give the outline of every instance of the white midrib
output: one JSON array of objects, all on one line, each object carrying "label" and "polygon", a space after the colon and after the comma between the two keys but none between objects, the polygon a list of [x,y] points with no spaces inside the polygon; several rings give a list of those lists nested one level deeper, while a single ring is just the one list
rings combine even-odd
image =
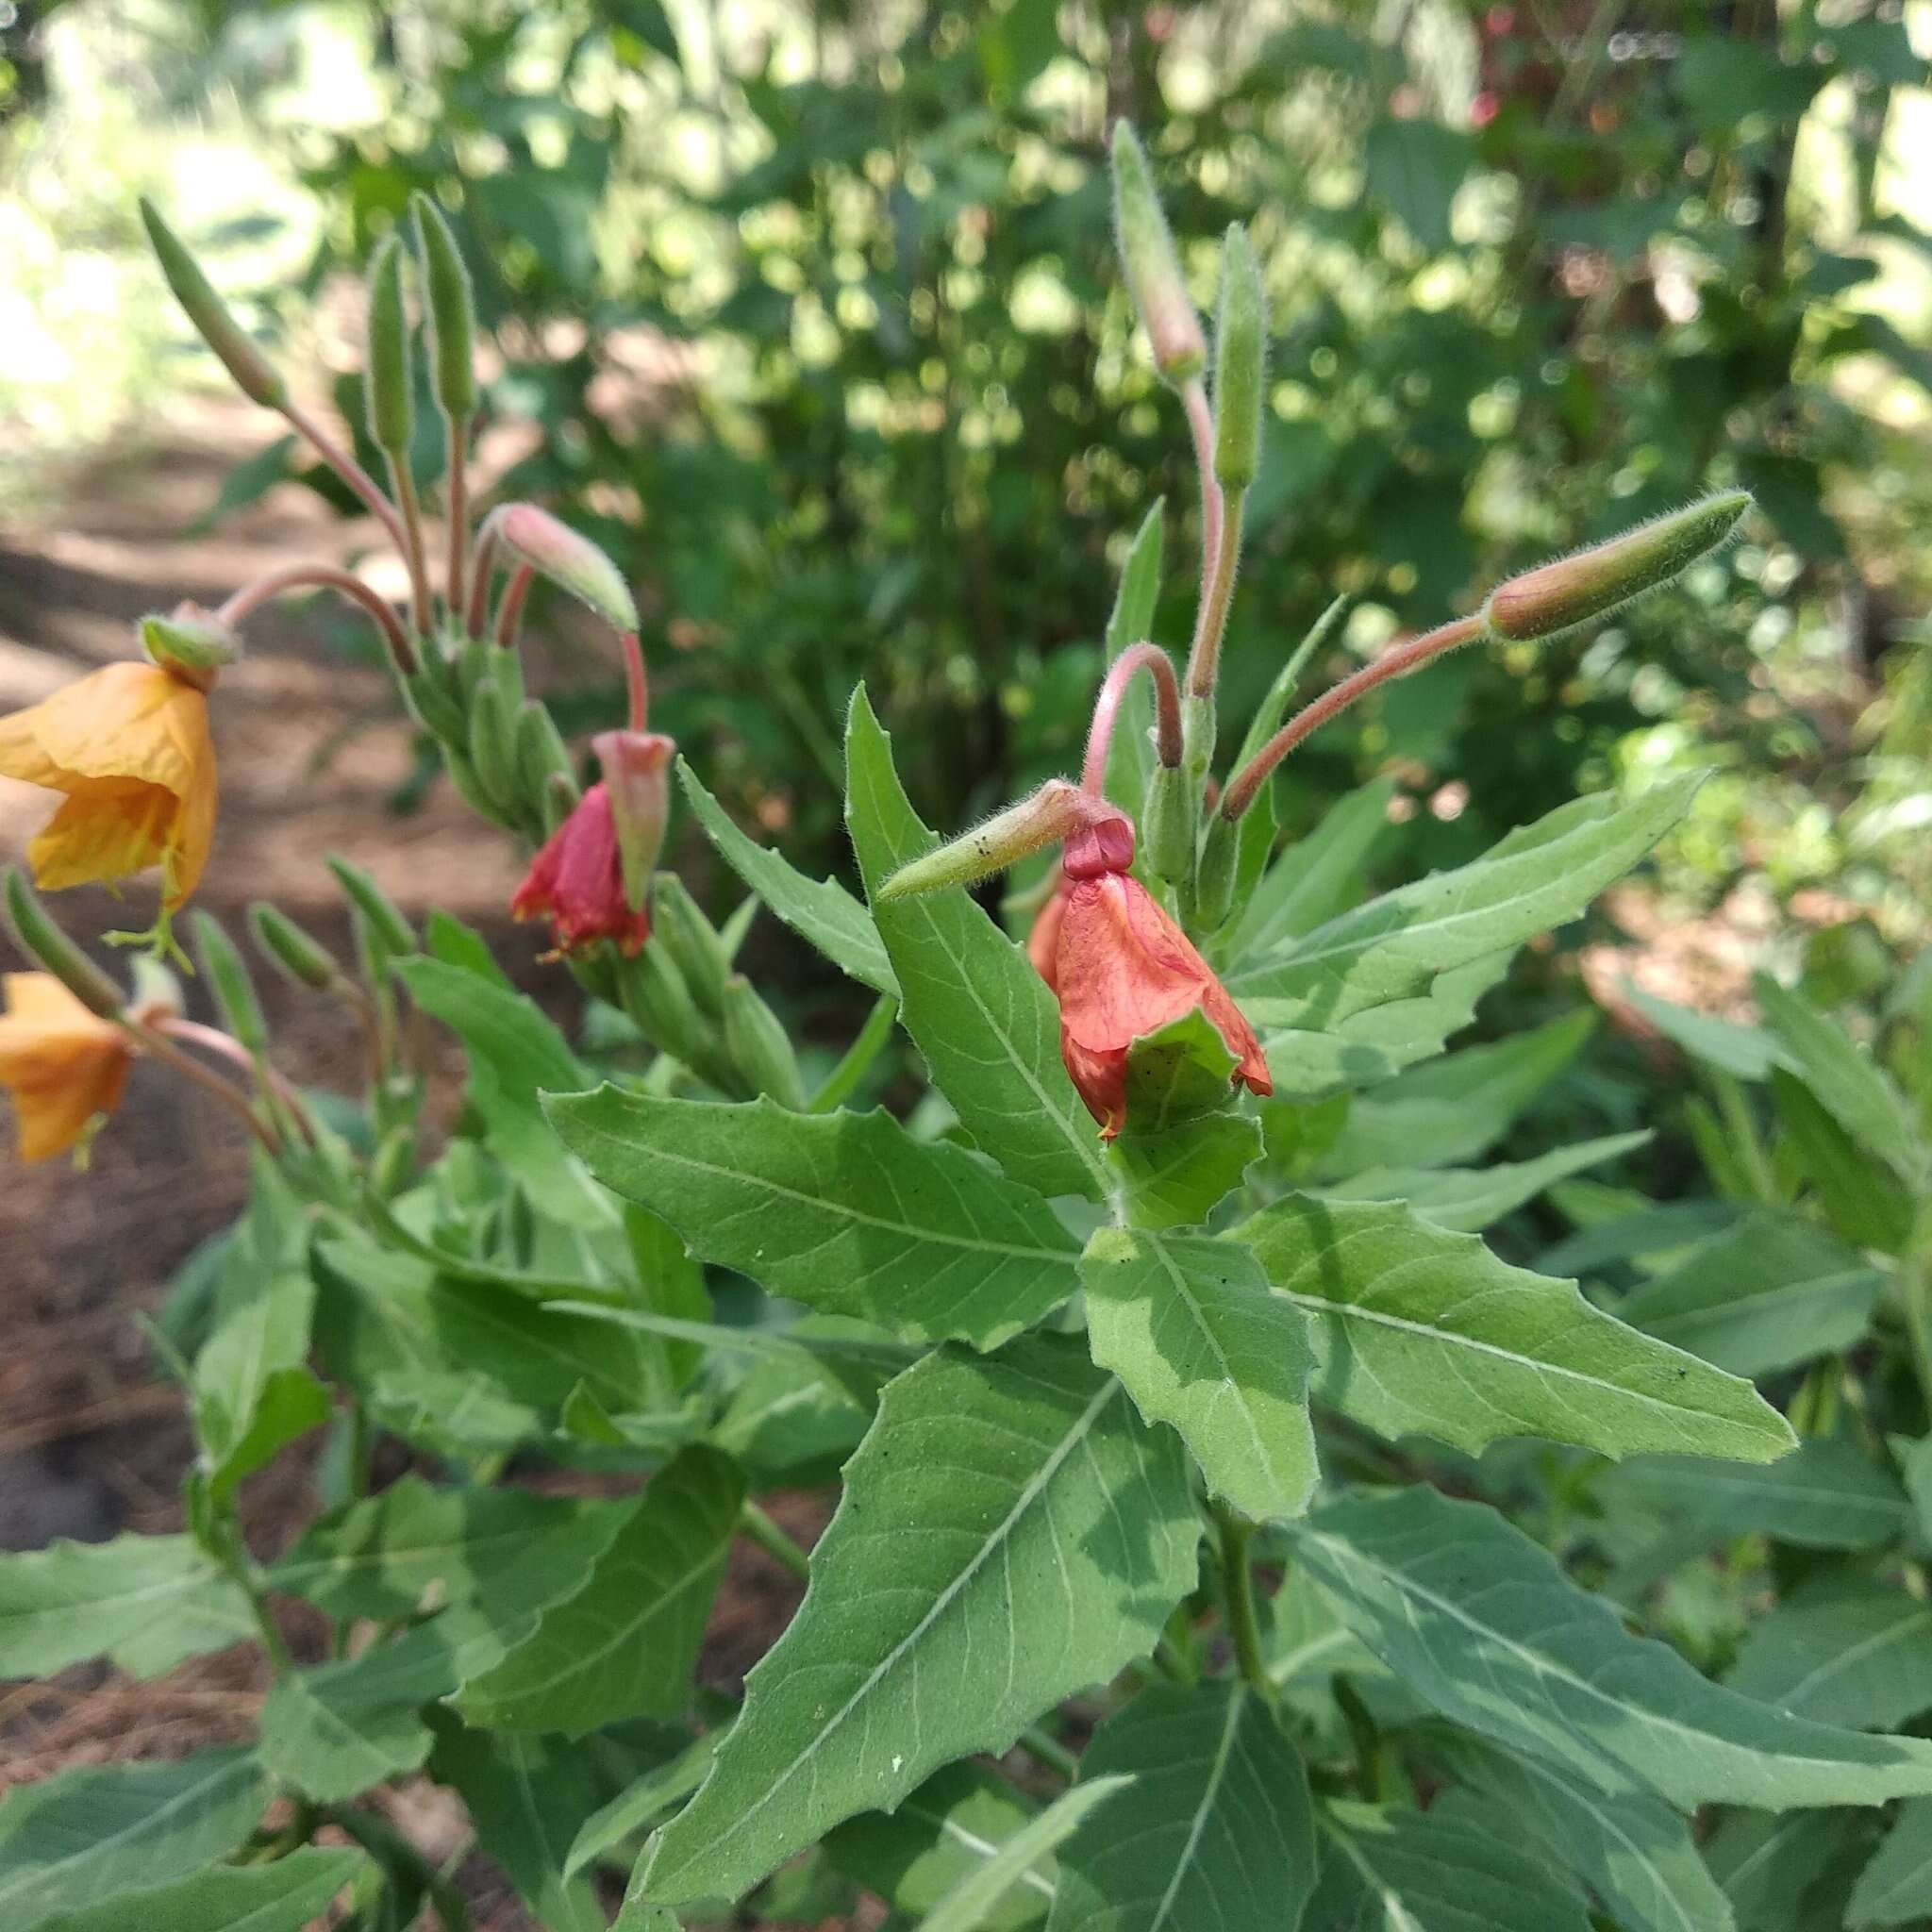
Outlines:
[{"label": "white midrib", "polygon": [[[975,1857],[990,1862],[1004,1848],[960,1824],[953,1818],[925,1809],[908,1802],[900,1807],[901,1814],[922,1821],[935,1827],[940,1834],[952,1839]],[[1028,1866],[1015,1882],[1027,1887],[1049,1900],[1055,1897],[1057,1887],[1035,1867]]]},{"label": "white midrib", "polygon": [[1783,1700],[1788,1707],[1818,1684],[1828,1681],[1845,1669],[1875,1654],[1905,1636],[1920,1634],[1932,1619],[1932,1612],[1922,1610],[1839,1652],[1792,1685]]},{"label": "white midrib", "polygon": [[1070,1455],[1084,1441],[1098,1417],[1121,1391],[1121,1384],[1110,1375],[1050,1455],[1027,1480],[1006,1517],[983,1541],[977,1554],[939,1593],[924,1616],[868,1674],[841,1707],[818,1729],[803,1749],[768,1783],[762,1795],[728,1826],[709,1838],[702,1849],[708,1854],[733,1840],[753,1823],[905,1656],[923,1638],[979,1573],[994,1550],[1003,1547],[1017,1522],[1025,1514]]},{"label": "white midrib", "polygon": [[1373,1894],[1383,1904],[1387,1917],[1387,1932],[1424,1932],[1424,1928],[1408,1910],[1399,1895],[1375,1871],[1360,1853],[1348,1834],[1339,1829],[1328,1827],[1330,1839],[1349,1860]]},{"label": "white midrib", "polygon": [[1191,1865],[1205,1826],[1220,1790],[1246,1700],[1244,1692],[1238,1688],[1228,1698],[1228,1712],[1205,1788],[1191,1822],[1187,1837],[1147,1932],[1158,1932],[1168,1922],[1168,1915]]}]

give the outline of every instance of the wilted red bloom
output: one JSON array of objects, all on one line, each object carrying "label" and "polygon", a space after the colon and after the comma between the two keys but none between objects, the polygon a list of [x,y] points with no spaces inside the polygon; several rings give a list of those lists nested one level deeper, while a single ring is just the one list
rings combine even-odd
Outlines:
[{"label": "wilted red bloom", "polygon": [[609,794],[601,781],[588,790],[573,811],[537,854],[525,879],[511,900],[511,912],[519,921],[548,917],[558,950],[568,955],[603,940],[612,940],[626,956],[637,955],[651,935],[647,907],[632,908],[625,893],[621,851]]},{"label": "wilted red bloom", "polygon": [[1133,1041],[1200,1008],[1239,1062],[1232,1077],[1260,1096],[1272,1093],[1272,1082],[1257,1036],[1213,972],[1169,915],[1128,872],[1133,857],[1132,826],[1122,818],[1084,828],[1067,840],[1062,864],[1066,881],[1037,919],[1027,950],[1060,1002],[1062,1057],[1074,1083],[1108,1141],[1125,1124],[1127,1060]]}]

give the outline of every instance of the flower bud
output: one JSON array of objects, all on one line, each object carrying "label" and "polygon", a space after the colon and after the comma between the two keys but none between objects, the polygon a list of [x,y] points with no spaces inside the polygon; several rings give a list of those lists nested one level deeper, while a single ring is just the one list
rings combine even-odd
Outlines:
[{"label": "flower bud", "polygon": [[467,754],[469,762],[482,787],[496,808],[495,816],[515,820],[523,800],[514,734],[516,727],[500,687],[491,678],[479,681],[472,691],[469,709]]},{"label": "flower bud", "polygon": [[623,1006],[652,1044],[689,1064],[704,1055],[708,1032],[677,965],[665,947],[647,943],[634,956],[624,959],[619,986]]},{"label": "flower bud", "polygon": [[790,1110],[802,1111],[807,1102],[794,1051],[780,1021],[742,974],[730,974],[723,989],[724,1042],[727,1054],[739,1072],[757,1092],[765,1093]]},{"label": "flower bud", "polygon": [[1229,226],[1224,250],[1220,310],[1217,324],[1214,397],[1216,434],[1214,467],[1217,479],[1229,491],[1244,490],[1257,475],[1266,355],[1267,310],[1258,267],[1245,228],[1238,224]]},{"label": "flower bud", "polygon": [[185,1012],[185,1001],[179,978],[172,969],[151,954],[136,953],[130,961],[133,993],[127,1004],[130,1016],[140,1023],[152,1024],[163,1018],[178,1018]]},{"label": "flower bud", "polygon": [[315,991],[328,991],[344,982],[345,975],[333,957],[305,930],[272,905],[258,900],[247,908],[251,930],[258,949],[293,980]]},{"label": "flower bud", "polygon": [[405,1124],[391,1128],[378,1144],[368,1172],[368,1184],[378,1199],[388,1200],[402,1191],[413,1176],[417,1140],[416,1129]]},{"label": "flower bud", "polygon": [[1182,768],[1198,786],[1204,784],[1214,758],[1218,738],[1218,709],[1214,694],[1187,691],[1182,698],[1183,752]]},{"label": "flower bud", "polygon": [[621,631],[635,631],[639,622],[633,599],[614,563],[596,545],[534,505],[520,503],[504,506],[492,517],[500,540],[510,553],[583,602]]},{"label": "flower bud", "polygon": [[1198,836],[1200,786],[1185,767],[1157,766],[1151,776],[1143,816],[1148,865],[1157,876],[1177,885],[1189,879],[1193,872]]},{"label": "flower bud", "polygon": [[675,740],[658,733],[614,730],[595,735],[591,745],[600,762],[618,838],[626,902],[634,912],[644,908],[653,874],[664,844],[669,816],[669,765],[675,749]]},{"label": "flower bud", "polygon": [[420,949],[417,936],[404,915],[367,872],[338,855],[325,855],[325,861],[345,894],[379,936],[391,956],[400,958],[415,955]]},{"label": "flower bud", "polygon": [[879,886],[875,897],[884,901],[961,886],[970,886],[1067,837],[1092,815],[1092,803],[1069,782],[1051,778],[1029,798],[985,821],[982,824],[902,867]]},{"label": "flower bud", "polygon": [[166,617],[151,612],[139,620],[138,628],[143,650],[152,662],[204,691],[212,688],[217,673],[238,661],[243,650],[239,637],[213,613],[184,600]]},{"label": "flower bud", "polygon": [[410,199],[424,268],[431,340],[433,388],[440,407],[452,421],[467,418],[477,406],[474,358],[475,315],[471,280],[449,225],[435,203],[419,190]]},{"label": "flower bud", "polygon": [[1210,933],[1226,922],[1231,910],[1239,859],[1241,830],[1239,821],[1231,821],[1219,811],[1210,812],[1194,881],[1191,924],[1197,932]]},{"label": "flower bud", "polygon": [[583,797],[582,789],[574,774],[566,772],[552,772],[545,779],[540,798],[541,814],[546,840],[568,819]]},{"label": "flower bud", "polygon": [[122,1016],[126,1003],[121,989],[84,954],[49,917],[21,874],[10,866],[5,873],[4,896],[9,924],[22,950],[38,962],[91,1011],[102,1019],[114,1020]]},{"label": "flower bud", "polygon": [[543,799],[553,778],[562,777],[566,790],[566,813],[580,794],[569,750],[547,707],[539,700],[527,698],[518,709],[514,737],[517,769],[525,798],[536,800]]},{"label": "flower bud", "polygon": [[1164,379],[1177,388],[1205,367],[1207,347],[1200,319],[1183,281],[1172,236],[1158,198],[1146,157],[1130,124],[1123,119],[1115,124],[1112,146],[1117,244],[1132,297],[1152,346],[1157,368]]},{"label": "flower bud", "polygon": [[1750,493],[1740,490],[1717,494],[1645,524],[1606,542],[1534,569],[1494,589],[1483,607],[1482,621],[1492,636],[1515,641],[1538,641],[1602,616],[1634,597],[1666,584],[1727,538],[1754,501]]},{"label": "flower bud", "polygon": [[240,325],[192,258],[149,201],[144,198],[139,203],[142,220],[165,278],[190,321],[244,394],[261,406],[279,410],[287,401],[284,381],[251,337]]},{"label": "flower bud", "polygon": [[402,247],[393,233],[380,243],[369,270],[366,315],[365,399],[369,434],[378,448],[398,460],[406,460],[413,431],[413,400],[408,324],[404,307]]},{"label": "flower bud", "polygon": [[268,1049],[268,1032],[265,1017],[244,962],[219,922],[203,909],[193,915],[196,950],[217,1010],[227,1030],[252,1055],[260,1055]]},{"label": "flower bud", "polygon": [[670,950],[697,1006],[716,1021],[724,1018],[724,988],[732,969],[723,940],[675,874],[658,874],[651,882],[652,931],[655,939]]}]

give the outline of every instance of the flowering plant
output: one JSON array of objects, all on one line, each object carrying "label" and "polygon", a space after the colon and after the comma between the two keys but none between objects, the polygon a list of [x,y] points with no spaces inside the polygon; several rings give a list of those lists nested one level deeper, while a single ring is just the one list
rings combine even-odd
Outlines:
[{"label": "flowering plant", "polygon": [[[732,1907],[795,1922],[844,1911],[863,1890],[927,1927],[1394,1926],[1729,1926],[1733,1914],[1687,1819],[1706,1805],[1770,1811],[1932,1793],[1932,1743],[1837,1728],[1718,1687],[1622,1618],[1509,1519],[1581,1520],[1607,1465],[1692,1457],[1769,1486],[1795,1434],[1747,1378],[1493,1253],[1478,1235],[1556,1183],[1630,1149],[1618,1136],[1504,1167],[1469,1165],[1582,1044],[1571,1023],[1445,1054],[1523,944],[1577,917],[1687,809],[1694,780],[1574,801],[1467,865],[1367,899],[1359,882],[1390,791],[1371,786],[1284,847],[1269,780],[1284,757],[1347,703],[1464,643],[1541,641],[1666,580],[1729,533],[1749,499],[1724,494],[1494,590],[1476,612],[1376,657],[1291,717],[1294,687],[1334,645],[1334,613],[1291,655],[1217,778],[1222,641],[1261,441],[1266,302],[1245,234],[1228,235],[1212,358],[1131,131],[1113,156],[1126,279],[1199,454],[1205,568],[1186,662],[1148,640],[1165,539],[1157,509],[1128,553],[1083,767],[949,841],[921,823],[865,689],[847,717],[845,810],[863,898],[751,841],[681,762],[683,798],[749,895],[721,929],[661,871],[674,746],[651,730],[630,594],[601,554],[530,505],[497,506],[471,531],[463,458],[475,407],[467,277],[440,213],[415,209],[433,381],[450,452],[440,582],[409,460],[412,348],[400,239],[371,267],[369,426],[391,471],[386,493],[307,415],[157,216],[149,224],[175,292],[244,390],[306,433],[394,535],[411,579],[406,612],[337,571],[294,565],[207,612],[160,618],[84,730],[53,702],[0,725],[5,767],[69,795],[33,859],[42,888],[163,864],[163,919],[192,891],[215,797],[204,711],[250,609],[298,583],[354,596],[382,631],[400,690],[467,800],[537,849],[514,909],[549,923],[559,960],[603,1006],[602,1045],[574,1044],[513,988],[477,935],[440,913],[420,932],[361,873],[339,865],[359,941],[352,968],[266,905],[252,919],[264,956],[365,1024],[368,1078],[353,1129],[281,1077],[242,958],[211,919],[195,931],[221,1026],[189,1020],[154,965],[135,996],[71,945],[18,874],[7,905],[39,974],[12,978],[0,1055],[29,1157],[72,1144],[146,1054],[219,1091],[255,1135],[253,1204],[212,1262],[206,1306],[173,1357],[200,1444],[178,1533],[0,1558],[0,1672],[34,1675],[96,1657],[141,1675],[254,1635],[274,1670],[253,1744],[64,1774],[0,1802],[0,1896],[11,1928],[467,1925],[461,1890],[408,1839],[384,1792],[425,1775],[450,1788],[540,1924],[655,1932]],[[545,708],[523,696],[515,641],[536,575],[577,594],[624,637],[631,704],[588,790]],[[764,908],[876,998],[847,1054],[819,1077],[733,958]],[[741,1538],[807,1581],[803,1603],[736,1697],[696,1670],[711,1604]],[[317,1430],[320,1514],[289,1549],[253,1547],[237,1499],[245,1478]],[[440,1147],[424,1127],[416,1014],[452,1028],[469,1058],[468,1108]],[[907,1117],[851,1105],[887,1068],[903,1029],[933,1090]],[[808,1555],[764,1506],[838,1474],[838,1503]],[[968,888],[1052,852],[1013,932]]]}]

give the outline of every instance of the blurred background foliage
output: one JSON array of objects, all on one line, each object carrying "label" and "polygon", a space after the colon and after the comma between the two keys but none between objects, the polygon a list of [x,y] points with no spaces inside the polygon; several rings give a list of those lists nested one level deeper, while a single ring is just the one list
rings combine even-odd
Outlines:
[{"label": "blurred background foliage", "polygon": [[[1721,485],[1746,483],[1762,505],[1743,541],[1664,597],[1580,641],[1452,659],[1319,741],[1281,780],[1289,825],[1372,771],[1401,777],[1405,870],[1453,862],[1578,791],[1701,762],[1721,768],[1666,859],[1672,886],[1710,906],[1745,882],[1786,901],[1809,889],[1896,945],[1923,939],[1932,746],[1932,108],[1928,0],[1235,0],[1206,6],[836,0],[439,0],[381,8],[341,0],[4,0],[0,75],[2,488],[30,497],[48,452],[122,433],[195,365],[135,241],[134,192],[154,192],[263,332],[343,368],[355,315],[330,301],[421,187],[450,209],[479,281],[500,491],[552,501],[612,550],[640,584],[665,724],[732,803],[803,862],[840,865],[835,742],[846,694],[862,675],[899,738],[928,817],[951,824],[1074,758],[1123,547],[1154,500],[1167,504],[1169,574],[1158,634],[1177,648],[1189,612],[1197,508],[1178,411],[1156,383],[1112,261],[1104,134],[1123,112],[1143,128],[1204,308],[1224,225],[1252,223],[1275,314],[1267,451],[1228,649],[1236,717],[1337,590],[1357,600],[1329,670],[1469,604],[1498,575]],[[241,467],[220,509],[293,476],[332,487],[279,442]]]}]

